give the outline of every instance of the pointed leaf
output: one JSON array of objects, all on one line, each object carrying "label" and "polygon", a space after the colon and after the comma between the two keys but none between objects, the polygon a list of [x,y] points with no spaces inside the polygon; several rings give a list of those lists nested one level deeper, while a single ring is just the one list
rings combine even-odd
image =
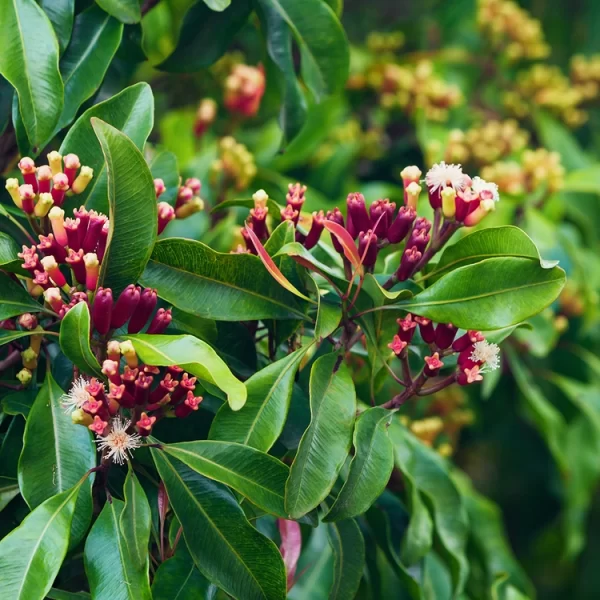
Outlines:
[{"label": "pointed leaf", "polygon": [[123,501],[113,498],[111,502],[106,503],[88,535],[84,550],[84,565],[92,596],[96,600],[152,600],[149,584],[148,569],[139,569],[132,559],[128,544],[129,540],[125,538],[120,529],[119,522],[125,506]]},{"label": "pointed leaf", "polygon": [[250,447],[235,443],[203,440],[199,441],[164,445],[163,449],[198,473],[232,488],[247,498],[254,504],[265,511],[280,517],[285,517],[284,502],[285,483],[290,469],[277,459],[265,453]]},{"label": "pointed leaf", "polygon": [[55,580],[69,545],[69,533],[80,485],[76,486],[48,499],[29,514],[20,525],[0,541],[0,597],[12,600],[43,600]]},{"label": "pointed leaf", "polygon": [[342,247],[344,252],[344,255],[355,269],[357,275],[362,274],[363,270],[361,259],[354,241],[346,229],[337,223],[327,220],[324,223],[325,228],[333,235],[334,235]]},{"label": "pointed leaf", "polygon": [[350,465],[348,477],[329,512],[325,517],[324,521],[337,521],[357,516],[367,511],[384,489],[390,477],[393,467],[393,445],[389,439],[387,429],[391,416],[391,412],[379,407],[373,407],[364,412],[357,421],[354,432],[353,443],[355,453]]},{"label": "pointed leaf", "polygon": [[82,165],[86,165],[94,169],[94,177],[84,192],[67,200],[68,207],[73,208],[84,204],[88,209],[92,209],[109,214],[109,209],[106,164],[100,144],[96,139],[91,123],[91,118],[96,117],[115,127],[127,135],[139,149],[142,149],[148,136],[152,130],[154,117],[154,103],[150,86],[145,83],[139,83],[129,87],[105,101],[95,105],[84,112],[69,130],[60,148],[60,154],[75,153],[79,156]]},{"label": "pointed leaf", "polygon": [[199,570],[210,580],[229,594],[241,600],[284,600],[286,596],[286,578],[284,565],[277,547],[250,525],[231,492],[227,488],[196,473],[179,461],[156,449],[150,449],[161,478],[164,482],[174,511],[183,528],[183,534],[189,550]]},{"label": "pointed leaf", "polygon": [[[27,418],[37,394],[35,389],[25,389],[7,395],[2,398],[2,410],[5,414],[16,415],[20,414]],[[15,470],[15,477],[16,475],[16,468]]]},{"label": "pointed leaf", "polygon": [[224,254],[216,252],[204,244],[191,240],[173,238],[159,241],[156,245],[151,258],[141,279],[143,285],[157,289],[161,298],[183,310],[205,318],[232,321],[266,319],[302,319],[306,318],[299,301],[274,281],[256,256],[245,254]]},{"label": "pointed leaf", "polygon": [[213,348],[201,340],[188,335],[175,336],[171,335],[137,334],[122,337],[131,341],[138,355],[143,362],[150,365],[159,366],[177,365],[198,378],[223,390],[227,395],[228,403],[232,410],[238,410],[243,407],[246,401],[247,393],[245,385],[234,376],[225,363],[217,354]]},{"label": "pointed leaf", "polygon": [[284,426],[288,412],[296,371],[309,346],[305,346],[295,352],[255,373],[246,382],[248,397],[243,410],[233,413],[227,405],[221,407],[212,423],[209,435],[211,439],[237,442],[267,452],[278,438]]},{"label": "pointed leaf", "polygon": [[16,478],[0,476],[0,511],[4,509],[10,501],[20,493],[18,481]]},{"label": "pointed leaf", "polygon": [[84,372],[94,376],[102,377],[101,367],[92,351],[90,347],[91,326],[89,309],[87,303],[81,301],[68,311],[61,323],[59,342],[62,350],[66,357]]},{"label": "pointed leaf", "polygon": [[138,23],[141,19],[140,0],[96,0],[97,4],[108,13],[123,23],[128,24]]},{"label": "pointed leaf", "polygon": [[363,536],[359,527],[355,520],[350,519],[336,523],[328,524],[328,535],[330,544],[333,550],[334,560],[334,580],[329,596],[329,600],[344,600],[356,597],[365,566],[365,544]]},{"label": "pointed leaf", "polygon": [[35,313],[45,311],[44,307],[33,299],[22,285],[14,281],[6,274],[0,272],[0,320],[20,315],[27,312]]},{"label": "pointed leaf", "polygon": [[35,331],[29,330],[8,330],[0,329],[0,347],[17,339],[33,335],[42,335],[48,333],[48,332],[36,330]]},{"label": "pointed leaf", "polygon": [[75,0],[39,0],[39,4],[47,15],[51,23],[56,35],[60,49],[60,53],[62,54],[70,41],[74,18]]},{"label": "pointed leaf", "polygon": [[55,34],[49,19],[34,0],[0,0],[0,36],[3,46],[0,56],[0,73],[15,87],[19,101],[19,112],[34,154],[38,153],[49,139],[59,118],[63,104],[63,85],[58,66],[59,48]]},{"label": "pointed leaf", "polygon": [[310,393],[311,423],[302,438],[290,470],[290,474],[286,486],[285,507],[291,518],[299,518],[317,506],[327,497],[349,452],[356,409],[356,396],[351,376],[347,367],[342,364],[337,369],[339,356],[333,353],[321,357],[313,365],[310,377]]},{"label": "pointed leaf", "polygon": [[128,137],[110,125],[93,116],[92,125],[102,148],[107,167],[108,191],[110,225],[106,252],[100,269],[100,284],[106,287],[111,287],[115,298],[128,285],[138,280],[150,258],[157,234],[157,204],[153,180],[146,162],[142,154]]},{"label": "pointed leaf", "polygon": [[127,542],[130,557],[134,565],[138,569],[147,571],[149,564],[149,544],[151,525],[151,512],[147,497],[130,464],[123,488],[125,504],[120,516],[119,525],[121,535]]},{"label": "pointed leaf", "polygon": [[95,93],[101,84],[120,43],[124,26],[97,6],[93,6],[77,15],[74,23],[71,40],[60,62],[60,68],[65,90],[65,100],[63,110],[57,128],[59,130],[65,127],[73,121],[80,106]]},{"label": "pointed leaf", "polygon": [[24,262],[17,255],[21,250],[12,237],[5,233],[0,232],[0,269],[6,271],[23,275],[29,276],[28,272],[24,270],[21,266]]},{"label": "pointed leaf", "polygon": [[[87,471],[96,465],[96,450],[92,440],[91,433],[86,427],[73,425],[70,414],[66,414],[61,404],[62,390],[48,373],[27,418],[24,436],[24,446],[20,457],[18,475],[21,492],[28,505],[33,509],[52,496],[69,489],[78,482]],[[92,503],[91,492],[93,477],[88,477],[81,487],[77,502],[77,508],[72,526],[72,543],[76,543],[82,539],[89,526],[92,514]]]}]

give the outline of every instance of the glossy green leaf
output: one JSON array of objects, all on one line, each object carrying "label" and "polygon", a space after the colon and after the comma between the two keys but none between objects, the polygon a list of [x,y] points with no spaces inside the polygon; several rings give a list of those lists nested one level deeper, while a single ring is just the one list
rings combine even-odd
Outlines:
[{"label": "glossy green leaf", "polygon": [[303,319],[302,302],[277,284],[256,256],[245,254],[222,254],[197,241],[175,238],[158,241],[140,281],[144,286],[156,288],[160,297],[182,310],[206,318],[231,321],[265,319]]},{"label": "glossy green leaf", "polygon": [[37,331],[23,330],[8,330],[0,329],[0,347],[17,339],[40,333],[42,334],[47,333],[43,331],[39,332]]},{"label": "glossy green leaf", "polygon": [[114,298],[132,282],[136,282],[143,271],[150,257],[157,236],[157,205],[153,179],[143,155],[128,137],[110,125],[94,117],[92,124],[106,160],[110,225],[106,252],[100,268],[100,284],[112,288]]},{"label": "glossy green leaf", "polygon": [[341,25],[332,9],[321,0],[304,0],[301,4],[294,0],[260,0],[261,7],[277,12],[289,27],[301,51],[301,67],[304,80],[315,96],[319,99],[326,95],[334,93],[342,89],[347,79],[349,66],[349,56],[348,41]]},{"label": "glossy green leaf", "polygon": [[44,502],[29,514],[20,525],[0,541],[0,597],[12,600],[42,600],[50,589],[59,570],[68,548],[70,529],[80,485],[76,486],[50,498]]},{"label": "glossy green leaf", "polygon": [[[33,509],[49,498],[70,488],[78,482],[89,469],[96,466],[96,452],[91,433],[87,428],[73,424],[70,416],[61,405],[63,391],[48,373],[27,418],[24,436],[24,443],[20,458],[18,475],[21,492],[28,505]],[[71,536],[73,544],[82,539],[89,525],[92,514],[92,504],[91,491],[93,478],[89,477],[82,485],[78,496],[76,513],[73,519]]]},{"label": "glossy green leaf", "polygon": [[89,593],[81,591],[82,592],[69,592],[55,588],[51,588],[51,590],[47,593],[46,598],[53,600],[90,600],[91,596]]},{"label": "glossy green leaf", "polygon": [[5,233],[0,232],[0,269],[10,272],[29,276],[28,272],[24,270],[21,266],[23,262],[17,255],[21,250],[12,237]]},{"label": "glossy green leaf", "polygon": [[152,130],[154,117],[154,103],[150,86],[145,83],[139,83],[129,87],[105,101],[95,105],[84,112],[70,129],[59,149],[61,154],[76,153],[83,164],[94,169],[94,177],[84,192],[66,201],[70,207],[77,207],[83,204],[88,208],[109,214],[107,176],[105,158],[91,124],[91,118],[96,117],[115,127],[127,135],[139,149],[142,149],[148,136]]},{"label": "glossy green leaf", "polygon": [[106,502],[100,514],[94,524],[86,540],[84,551],[84,559],[85,569],[93,600],[153,600],[150,590],[148,570],[138,568],[132,559],[127,539],[122,534],[119,523],[126,504],[122,501],[113,497],[112,502]]},{"label": "glossy green leaf", "polygon": [[49,139],[59,118],[63,104],[63,85],[58,66],[59,49],[56,37],[49,19],[34,0],[0,0],[0,37],[3,41],[3,48],[0,54],[0,73],[15,87],[19,100],[19,111],[30,143],[36,154]]},{"label": "glossy green leaf", "polygon": [[264,26],[266,30],[267,49],[270,57],[280,70],[282,87],[283,102],[280,112],[280,125],[288,142],[297,136],[305,123],[307,112],[307,102],[301,87],[297,79],[292,51],[292,37],[291,30],[281,15],[268,0],[259,0],[258,3],[261,9],[260,15],[264,17]]},{"label": "glossy green leaf", "polygon": [[91,322],[89,308],[86,302],[80,302],[67,312],[61,323],[59,342],[62,350],[66,357],[84,372],[94,376],[102,377],[101,367],[96,357],[90,348]]},{"label": "glossy green leaf", "polygon": [[201,340],[188,335],[175,336],[171,335],[158,335],[137,334],[122,337],[131,341],[138,355],[143,362],[150,365],[161,366],[178,365],[186,371],[202,380],[219,388],[227,394],[228,403],[232,410],[238,410],[244,406],[247,396],[246,387],[231,372],[224,361],[219,357],[213,348]]},{"label": "glossy green leaf", "polygon": [[310,378],[310,397],[311,421],[302,438],[290,470],[290,474],[286,486],[286,495],[285,502],[286,510],[291,518],[301,517],[317,506],[327,497],[349,452],[356,410],[356,396],[350,372],[344,364],[338,366],[339,355],[332,353],[321,357],[312,366]]},{"label": "glossy green leaf", "polygon": [[465,555],[468,531],[468,517],[460,495],[447,470],[446,464],[436,452],[423,444],[395,419],[389,427],[389,434],[394,446],[396,466],[403,472],[409,473],[416,487],[426,500],[431,509],[437,535],[444,553],[444,557],[450,568],[455,596],[463,590],[468,574],[468,563]]},{"label": "glossy green leaf", "polygon": [[390,412],[380,407],[374,407],[365,411],[357,421],[353,436],[354,456],[351,462],[348,476],[333,505],[324,520],[329,521],[338,521],[360,515],[367,511],[386,486],[393,468],[393,445],[389,439],[387,429],[391,416]]},{"label": "glossy green leaf", "polygon": [[140,0],[96,0],[96,3],[105,11],[123,23],[128,24],[138,23],[141,19]]},{"label": "glossy green leaf", "polygon": [[0,273],[0,320],[20,315],[27,312],[35,313],[40,312],[45,310],[43,306],[32,298],[24,287],[12,279],[7,274]]},{"label": "glossy green leaf", "polygon": [[74,18],[75,0],[39,0],[39,4],[46,14],[52,25],[57,38],[61,55],[69,43],[72,31]]},{"label": "glossy green leaf", "polygon": [[10,477],[0,476],[0,512],[4,509],[10,501],[20,493],[18,479]]},{"label": "glossy green leaf", "polygon": [[[37,396],[36,389],[25,389],[7,395],[2,398],[2,410],[5,414],[16,415],[23,415],[26,419]],[[15,476],[17,474],[15,469]]]},{"label": "glossy green leaf", "polygon": [[[488,228],[473,232],[445,249],[434,269],[420,280],[435,281],[448,272],[459,267],[475,263],[488,258],[503,257],[529,258],[542,262],[537,248],[529,236],[523,231],[517,227],[508,226]],[[543,267],[555,266],[556,262],[552,263],[544,262]]]},{"label": "glossy green leaf", "polygon": [[153,600],[180,600],[196,598],[204,600],[213,600],[216,594],[217,588],[208,581],[198,570],[184,543],[180,543],[174,556],[160,564],[155,574],[151,588]]},{"label": "glossy green leaf", "polygon": [[67,49],[61,59],[60,68],[64,84],[65,100],[63,110],[57,128],[62,129],[72,122],[80,106],[95,93],[102,82],[109,66],[119,46],[123,31],[123,25],[97,6],[93,6],[76,16],[73,28],[72,37]]},{"label": "glossy green leaf", "polygon": [[198,473],[232,488],[247,498],[254,504],[265,511],[285,519],[284,501],[285,483],[289,473],[289,468],[277,459],[263,452],[241,444],[219,441],[202,440],[198,441],[164,445],[164,450]]},{"label": "glossy green leaf", "polygon": [[189,333],[205,341],[212,343],[216,342],[218,335],[217,325],[215,321],[211,319],[205,319],[175,308],[172,311],[172,318],[171,327]]},{"label": "glossy green leaf", "polygon": [[149,565],[149,545],[151,525],[151,512],[147,497],[130,464],[123,488],[125,504],[121,513],[119,521],[120,534],[126,542],[129,552],[129,556],[135,568],[147,572]]},{"label": "glossy green leaf", "polygon": [[393,305],[386,305],[383,309],[406,310],[438,322],[451,323],[458,327],[466,329],[493,330],[517,324],[542,310],[557,298],[566,281],[564,271],[558,267],[543,269],[538,262],[522,258],[490,258],[477,263],[458,268],[450,272],[432,285],[412,298]]},{"label": "glossy green leaf", "polygon": [[365,542],[359,526],[353,518],[344,521],[328,524],[328,531],[329,541],[333,550],[334,562],[334,580],[329,596],[329,600],[346,600],[355,597],[358,590],[365,566]]},{"label": "glossy green leaf", "polygon": [[271,448],[279,436],[284,426],[288,412],[292,393],[295,375],[308,347],[306,346],[258,371],[246,381],[248,397],[243,410],[234,413],[228,406],[222,406],[213,421],[209,435],[211,439],[235,442],[256,448],[265,452]]},{"label": "glossy green leaf", "polygon": [[247,520],[232,493],[225,487],[198,474],[182,463],[159,450],[151,449],[158,472],[166,487],[172,507],[183,528],[183,535],[189,550],[199,570],[210,580],[229,594],[241,600],[284,600],[286,596],[286,576],[282,558],[275,544],[258,532]]},{"label": "glossy green leaf", "polygon": [[232,0],[202,0],[211,10],[216,11],[222,11],[226,9],[230,5]]},{"label": "glossy green leaf", "polygon": [[173,53],[162,63],[156,67],[162,70],[172,72],[183,72],[196,71],[211,65],[224,54],[231,42],[233,37],[246,22],[252,11],[252,3],[248,0],[237,0],[221,12],[212,11],[204,2],[198,2],[189,9],[183,22],[179,42]]},{"label": "glossy green leaf", "polygon": [[177,158],[174,153],[167,151],[156,152],[149,165],[153,178],[158,178],[162,179],[165,185],[166,189],[160,197],[160,201],[165,201],[174,204],[179,188],[180,182],[180,178]]}]

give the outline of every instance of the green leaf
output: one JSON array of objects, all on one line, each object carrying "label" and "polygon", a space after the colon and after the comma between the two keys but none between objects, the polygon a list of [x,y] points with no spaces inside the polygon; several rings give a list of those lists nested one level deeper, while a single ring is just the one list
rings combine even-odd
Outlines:
[{"label": "green leaf", "polygon": [[39,4],[49,19],[51,23],[57,38],[61,55],[69,43],[73,26],[75,4],[75,0],[39,0]]},{"label": "green leaf", "polygon": [[0,476],[0,512],[7,506],[10,501],[20,493],[18,481],[17,479],[10,477]]},{"label": "green leaf", "polygon": [[171,335],[138,334],[121,337],[131,341],[140,359],[146,364],[157,366],[163,366],[178,365],[186,371],[202,380],[219,388],[227,394],[228,403],[232,410],[238,410],[243,407],[246,401],[247,394],[245,385],[236,378],[231,372],[224,361],[219,357],[212,347],[201,340],[188,335],[175,336]]},{"label": "green leaf", "polygon": [[72,122],[80,106],[95,93],[102,82],[109,66],[119,46],[124,26],[97,6],[93,6],[76,16],[74,24],[71,40],[66,51],[59,62],[64,85],[65,99],[63,110],[57,128],[62,129]]},{"label": "green leaf", "polygon": [[89,593],[81,591],[82,592],[71,592],[65,591],[55,588],[51,588],[51,590],[47,593],[46,598],[53,600],[91,600],[91,596]]},{"label": "green leaf", "polygon": [[48,499],[29,514],[20,525],[0,541],[0,597],[12,600],[42,600],[50,589],[57,575],[69,545],[69,532],[78,494],[81,486],[77,485],[72,488]]},{"label": "green leaf", "polygon": [[447,272],[462,266],[476,263],[487,258],[504,257],[528,258],[540,261],[544,268],[555,266],[556,262],[543,262],[533,241],[525,232],[515,226],[501,226],[503,227],[488,228],[473,232],[445,249],[434,269],[419,280],[437,280]]},{"label": "green leaf", "polygon": [[203,0],[206,5],[213,11],[222,11],[226,9],[230,5],[232,0]]},{"label": "green leaf", "polygon": [[138,23],[141,19],[140,0],[96,0],[96,3],[105,11],[123,23],[128,24]]},{"label": "green leaf", "polygon": [[[27,418],[24,436],[24,443],[19,462],[18,476],[21,492],[28,505],[33,509],[49,498],[70,488],[77,483],[88,470],[96,466],[96,452],[91,433],[86,427],[73,425],[70,414],[66,414],[61,404],[62,390],[48,373]],[[92,515],[91,478],[87,478],[82,487],[77,500],[77,510],[73,519],[71,535],[73,544],[81,540],[88,528]]]},{"label": "green leaf", "polygon": [[354,431],[353,442],[355,453],[350,465],[349,474],[336,500],[324,519],[326,521],[338,521],[356,516],[366,512],[385,488],[393,468],[393,446],[388,436],[387,428],[392,414],[385,409],[378,407],[373,407],[364,412],[357,421]]},{"label": "green leaf", "polygon": [[455,269],[412,298],[380,309],[406,310],[440,323],[451,323],[460,328],[486,330],[500,329],[519,323],[541,311],[557,298],[566,281],[564,271],[558,267],[544,269],[537,261],[521,258],[490,258],[477,263]]},{"label": "green leaf", "polygon": [[599,194],[600,190],[600,164],[595,164],[589,167],[572,171],[566,175],[562,189],[565,191]]},{"label": "green leaf", "polygon": [[295,0],[258,0],[263,9],[276,11],[289,27],[301,51],[301,67],[304,80],[318,100],[326,95],[333,94],[343,89],[348,75],[349,65],[349,51],[347,38],[339,21],[330,7],[321,0],[305,0],[300,3]]},{"label": "green leaf", "polygon": [[179,543],[175,556],[161,563],[155,574],[151,589],[153,600],[183,600],[187,598],[195,598],[205,600],[213,600],[217,590],[198,570],[193,561],[183,542]]},{"label": "green leaf", "polygon": [[292,51],[292,39],[291,30],[281,15],[270,2],[263,0],[257,1],[261,9],[259,15],[264,17],[263,26],[266,30],[267,48],[269,55],[281,72],[280,76],[283,98],[283,102],[280,113],[280,125],[288,142],[297,136],[305,123],[308,108],[305,96],[297,79]]},{"label": "green leaf", "polygon": [[12,237],[5,233],[0,232],[0,269],[6,271],[23,275],[29,276],[28,272],[24,270],[21,266],[24,262],[17,255],[20,251],[19,247]]},{"label": "green leaf", "polygon": [[149,543],[151,527],[151,512],[147,497],[130,464],[123,488],[125,504],[121,513],[119,521],[120,534],[126,542],[131,560],[135,568],[147,572],[149,567]]},{"label": "green leaf", "polygon": [[48,142],[58,121],[63,105],[63,85],[58,66],[59,49],[55,34],[49,19],[34,0],[0,0],[0,37],[3,41],[3,49],[0,53],[0,73],[15,87],[19,100],[19,110],[27,135],[35,154]]},{"label": "green leaf", "polygon": [[327,529],[330,544],[333,550],[334,562],[334,580],[329,596],[329,600],[347,600],[355,597],[360,584],[365,566],[365,544],[363,536],[359,527],[355,520],[350,519],[341,522],[329,524]]},{"label": "green leaf", "polygon": [[160,197],[160,201],[166,201],[174,205],[179,188],[180,182],[180,178],[177,158],[174,153],[167,151],[161,151],[154,155],[149,165],[153,178],[158,178],[162,179],[165,185],[166,189]]},{"label": "green leaf", "polygon": [[225,405],[221,407],[212,423],[209,435],[211,439],[235,442],[249,446],[265,452],[271,448],[279,436],[284,427],[289,408],[295,376],[300,363],[306,353],[308,346],[299,349],[282,359],[271,364],[251,376],[246,382],[248,397],[243,410],[234,413]]},{"label": "green leaf", "polygon": [[425,446],[410,433],[397,420],[393,420],[389,429],[389,434],[395,448],[395,465],[404,473],[408,473],[431,509],[435,525],[436,532],[452,575],[453,589],[457,597],[463,589],[468,575],[468,563],[465,555],[468,530],[468,518],[460,495],[449,475],[446,465],[441,457],[433,450]]},{"label": "green leaf", "polygon": [[139,83],[129,87],[105,101],[95,105],[84,112],[70,129],[60,147],[60,154],[75,153],[79,156],[82,164],[91,167],[94,171],[94,178],[83,193],[72,198],[67,204],[72,208],[84,204],[87,208],[107,213],[109,212],[106,163],[100,144],[96,139],[91,123],[91,118],[96,117],[117,128],[129,137],[139,149],[142,149],[153,127],[154,113],[154,102],[150,86],[145,83]]},{"label": "green leaf", "polygon": [[143,286],[156,288],[160,297],[182,310],[206,318],[229,321],[252,320],[273,318],[278,319],[307,318],[301,308],[302,303],[274,281],[258,257],[248,254],[225,254],[216,252],[209,247],[197,241],[175,238],[158,241],[141,280]]},{"label": "green leaf", "polygon": [[99,283],[105,287],[111,287],[115,298],[128,285],[137,281],[149,259],[157,236],[157,205],[153,179],[143,155],[128,137],[110,125],[94,117],[91,122],[102,149],[107,165],[108,192],[110,225],[106,252],[101,266]]},{"label": "green leaf", "polygon": [[15,340],[32,335],[48,333],[43,331],[15,330],[8,330],[0,329],[0,347]]},{"label": "green leaf", "polygon": [[61,323],[59,341],[61,349],[67,358],[84,372],[94,376],[102,377],[101,367],[92,351],[90,347],[90,333],[91,329],[89,308],[86,302],[80,302],[67,312]]},{"label": "green leaf", "polygon": [[120,500],[113,498],[111,502],[106,502],[87,538],[84,550],[84,559],[85,569],[93,600],[152,600],[152,596],[150,591],[148,569],[139,569],[133,562],[128,544],[129,540],[124,537],[119,526],[119,522],[126,504]]},{"label": "green leaf", "polygon": [[27,312],[35,313],[40,312],[45,310],[42,305],[35,301],[29,294],[23,286],[13,280],[6,274],[0,273],[0,320],[20,315]]},{"label": "green leaf", "polygon": [[[22,415],[27,418],[37,395],[36,389],[25,389],[7,395],[2,398],[2,410],[5,414],[16,415]],[[15,468],[15,475],[17,473]]]},{"label": "green leaf", "polygon": [[175,308],[172,311],[172,328],[178,329],[191,334],[205,341],[212,343],[216,342],[218,337],[217,323],[211,319],[205,319]]},{"label": "green leaf", "polygon": [[240,493],[261,509],[282,518],[286,518],[284,507],[285,482],[289,473],[288,467],[274,457],[248,446],[229,442],[203,440],[164,445],[163,449],[199,474],[224,484]]},{"label": "green leaf", "polygon": [[162,63],[157,68],[161,70],[172,72],[185,72],[196,71],[211,65],[223,55],[230,44],[232,39],[246,22],[252,11],[252,4],[250,0],[237,0],[221,12],[212,11],[204,2],[198,2],[189,9],[183,22],[179,42],[173,53]]},{"label": "green leaf", "polygon": [[356,396],[350,372],[344,364],[338,366],[339,354],[333,353],[321,357],[312,366],[310,377],[310,397],[311,421],[300,442],[297,453],[290,469],[290,473],[286,486],[285,508],[292,519],[299,518],[317,506],[326,498],[332,488],[349,452],[356,410]]},{"label": "green leaf", "polygon": [[173,509],[183,528],[183,534],[189,550],[199,570],[210,580],[230,595],[241,600],[284,600],[286,596],[286,575],[281,555],[275,545],[250,525],[232,493],[225,487],[198,474],[176,459],[167,456],[161,450],[151,449],[158,472],[165,485]]}]

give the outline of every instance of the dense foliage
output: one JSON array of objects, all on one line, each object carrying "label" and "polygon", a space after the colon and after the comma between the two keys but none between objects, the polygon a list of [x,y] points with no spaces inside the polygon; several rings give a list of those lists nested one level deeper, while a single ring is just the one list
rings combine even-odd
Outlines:
[{"label": "dense foliage", "polygon": [[539,20],[511,0],[438,2],[428,19],[417,12],[389,20],[386,2],[359,8],[336,0],[0,0],[0,171],[0,595],[3,600],[238,598],[242,600],[404,598],[415,600],[598,597],[594,542],[588,545],[589,512],[600,475],[600,409],[598,217],[597,102],[600,97],[600,57],[554,53]]}]

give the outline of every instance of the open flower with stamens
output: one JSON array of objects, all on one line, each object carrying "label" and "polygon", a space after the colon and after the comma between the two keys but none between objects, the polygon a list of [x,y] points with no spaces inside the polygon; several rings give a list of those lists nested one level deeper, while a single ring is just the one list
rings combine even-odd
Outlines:
[{"label": "open flower with stamens", "polygon": [[98,446],[101,451],[108,450],[106,457],[121,465],[126,461],[130,459],[132,455],[132,450],[139,448],[141,445],[141,437],[136,433],[126,433],[131,424],[131,420],[123,421],[118,417],[112,420],[109,433],[104,436],[98,436],[99,439],[95,440]]},{"label": "open flower with stamens", "polygon": [[483,363],[483,367],[479,369],[479,373],[483,373],[495,370],[500,367],[500,360],[499,356],[500,350],[497,344],[482,340],[474,343],[470,358],[474,363]]},{"label": "open flower with stamens", "polygon": [[461,165],[447,164],[443,161],[434,165],[427,173],[425,177],[425,181],[428,188],[433,192],[440,191],[446,187],[450,187],[457,191],[461,191],[465,189],[469,183],[469,177],[463,173]]},{"label": "open flower with stamens", "polygon": [[84,404],[90,399],[90,395],[86,388],[88,384],[88,381],[82,377],[78,377],[73,383],[68,393],[61,398],[61,405],[67,414],[76,409],[81,409]]},{"label": "open flower with stamens", "polygon": [[498,202],[500,198],[499,193],[499,189],[497,183],[489,182],[477,176],[473,178],[471,187],[473,191],[477,193],[481,200],[494,200],[494,202]]}]

